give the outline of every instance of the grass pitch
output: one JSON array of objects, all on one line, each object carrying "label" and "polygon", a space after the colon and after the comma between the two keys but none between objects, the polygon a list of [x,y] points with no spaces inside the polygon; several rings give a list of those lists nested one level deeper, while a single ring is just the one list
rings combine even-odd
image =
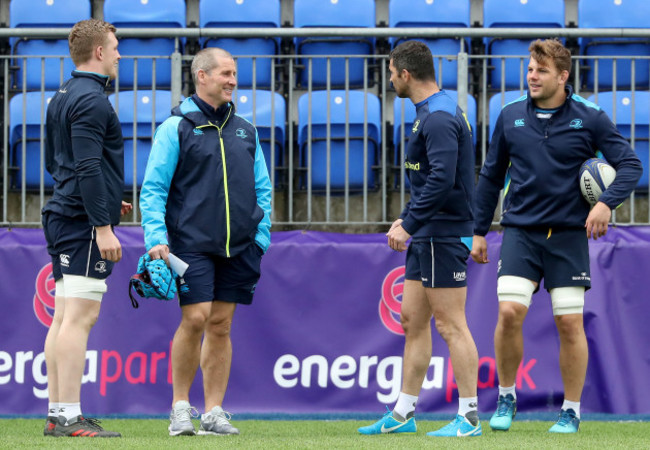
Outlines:
[{"label": "grass pitch", "polygon": [[418,421],[418,432],[410,435],[361,436],[356,431],[358,427],[370,424],[372,421],[339,420],[335,421],[279,420],[234,420],[233,424],[241,430],[241,436],[211,436],[169,437],[167,431],[168,419],[106,419],[101,422],[106,429],[122,432],[123,437],[111,439],[67,438],[43,437],[44,419],[2,419],[0,423],[0,448],[89,448],[184,449],[217,447],[221,449],[237,448],[242,449],[369,449],[469,448],[486,449],[529,448],[544,449],[650,449],[650,422],[615,422],[583,421],[578,435],[558,435],[547,433],[553,422],[541,421],[516,421],[509,432],[491,432],[487,420],[483,421],[483,436],[470,438],[432,438],[426,436],[426,432],[440,428],[448,423],[443,421]]}]

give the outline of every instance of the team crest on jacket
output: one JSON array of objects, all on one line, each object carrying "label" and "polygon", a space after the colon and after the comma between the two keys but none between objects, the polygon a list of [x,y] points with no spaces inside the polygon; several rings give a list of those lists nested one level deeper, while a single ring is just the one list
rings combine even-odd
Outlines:
[{"label": "team crest on jacket", "polygon": [[569,127],[576,129],[581,129],[583,125],[582,124],[582,119],[577,119],[574,119],[570,122]]},{"label": "team crest on jacket", "polygon": [[247,137],[246,131],[242,128],[238,128],[236,131],[236,136],[243,139]]},{"label": "team crest on jacket", "polygon": [[203,135],[204,133],[201,129],[197,128],[194,128],[193,131],[194,134],[198,136],[199,135]]}]

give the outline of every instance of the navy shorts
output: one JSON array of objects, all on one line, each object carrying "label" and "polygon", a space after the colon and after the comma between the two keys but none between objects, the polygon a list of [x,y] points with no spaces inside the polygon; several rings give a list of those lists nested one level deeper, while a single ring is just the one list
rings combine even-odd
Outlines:
[{"label": "navy shorts", "polygon": [[226,258],[206,253],[180,253],[175,255],[190,265],[182,278],[179,288],[180,306],[205,302],[211,302],[215,300],[241,304],[251,304],[254,292],[261,273],[260,269],[263,250],[257,245],[253,243],[234,257]]},{"label": "navy shorts", "polygon": [[98,279],[105,279],[111,274],[114,263],[102,258],[96,242],[96,234],[95,227],[91,226],[86,219],[81,220],[67,217],[53,212],[45,212],[42,217],[43,229],[47,243],[47,249],[52,259],[54,279],[58,281],[62,278],[63,274],[83,276]]},{"label": "navy shorts", "polygon": [[412,241],[407,250],[406,260],[405,279],[421,281],[424,287],[433,288],[451,288],[467,286],[467,261],[470,251],[469,247],[459,240],[458,242],[450,242]]},{"label": "navy shorts", "polygon": [[590,266],[588,240],[585,229],[562,229],[505,227],[498,269],[498,276],[508,275],[522,277],[539,283],[543,277],[545,290],[562,287],[583,286],[590,289]]}]

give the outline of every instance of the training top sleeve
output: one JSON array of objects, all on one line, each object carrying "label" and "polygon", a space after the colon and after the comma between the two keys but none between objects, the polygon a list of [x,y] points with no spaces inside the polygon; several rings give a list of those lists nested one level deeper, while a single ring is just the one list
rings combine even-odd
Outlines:
[{"label": "training top sleeve", "polygon": [[616,175],[615,179],[602,195],[599,200],[608,205],[611,209],[615,208],[627,199],[636,186],[642,174],[643,170],[641,162],[628,142],[619,132],[607,114],[600,109],[595,130],[596,147],[602,152],[604,157],[616,169]]},{"label": "training top sleeve", "polygon": [[111,223],[109,212],[107,187],[101,165],[104,143],[104,138],[112,111],[110,104],[104,95],[89,95],[82,98],[71,110],[69,119],[71,126],[71,142],[74,161],[74,167],[84,207],[88,216],[90,225],[95,226],[105,226]]},{"label": "training top sleeve", "polygon": [[178,132],[178,124],[182,118],[177,116],[172,116],[163,122],[155,132],[153,143],[146,168],[140,196],[140,208],[144,233],[145,247],[147,251],[159,244],[168,245],[167,231],[165,221],[167,201],[171,184],[178,162],[180,151]]},{"label": "training top sleeve", "polygon": [[458,130],[453,116],[443,111],[438,111],[429,115],[423,124],[422,132],[426,143],[426,150],[429,166],[429,170],[425,184],[421,189],[417,199],[411,199],[407,213],[403,217],[402,227],[412,236],[422,225],[430,220],[443,205],[447,196],[455,184],[455,177],[458,158]]},{"label": "training top sleeve", "polygon": [[474,197],[474,210],[475,216],[474,231],[474,235],[485,236],[489,230],[498,201],[500,191],[504,186],[507,171],[510,161],[504,134],[502,114],[498,117],[490,143],[484,164],[479,174],[479,178]]},{"label": "training top sleeve", "polygon": [[257,203],[264,213],[264,216],[258,225],[255,240],[258,246],[266,252],[270,245],[271,211],[271,191],[272,189],[268,171],[261,146],[259,140],[259,136],[256,130],[256,147],[254,167],[255,183],[255,187],[257,199]]}]

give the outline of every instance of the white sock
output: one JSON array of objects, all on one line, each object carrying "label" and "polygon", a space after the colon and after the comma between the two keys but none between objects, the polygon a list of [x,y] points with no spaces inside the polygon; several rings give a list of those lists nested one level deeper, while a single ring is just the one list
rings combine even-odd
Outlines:
[{"label": "white sock", "polygon": [[48,416],[51,416],[58,417],[59,413],[59,409],[60,407],[58,402],[49,402],[48,405]]},{"label": "white sock", "polygon": [[563,410],[573,409],[575,411],[576,415],[577,418],[580,419],[580,402],[577,402],[569,401],[565,399],[561,408]]},{"label": "white sock", "polygon": [[458,415],[465,416],[468,412],[473,411],[477,411],[477,405],[478,397],[474,397],[462,398],[459,397],[459,404]]},{"label": "white sock", "polygon": [[67,421],[76,417],[82,414],[81,412],[80,403],[59,403],[59,414],[65,417]]},{"label": "white sock", "polygon": [[400,392],[398,399],[393,411],[403,418],[406,419],[411,418],[408,416],[414,413],[418,397]]},{"label": "white sock", "polygon": [[516,384],[513,385],[509,387],[504,387],[500,385],[499,386],[499,396],[504,396],[504,398],[507,394],[511,394],[516,401],[516,397],[517,398],[515,389],[516,385]]}]

